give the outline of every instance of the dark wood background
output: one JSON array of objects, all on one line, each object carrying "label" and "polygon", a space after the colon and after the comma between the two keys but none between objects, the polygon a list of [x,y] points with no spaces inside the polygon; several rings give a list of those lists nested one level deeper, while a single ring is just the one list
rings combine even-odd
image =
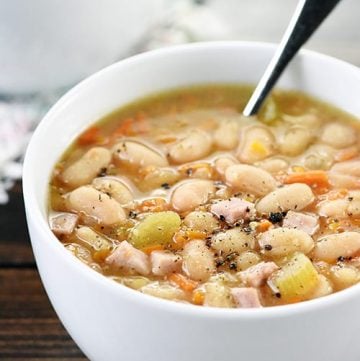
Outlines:
[{"label": "dark wood background", "polygon": [[21,184],[19,181],[12,190],[10,196],[10,202],[6,205],[0,205],[0,360],[70,360],[86,360],[85,357],[64,329],[50,304],[39,277],[31,249],[26,223],[23,202]]}]

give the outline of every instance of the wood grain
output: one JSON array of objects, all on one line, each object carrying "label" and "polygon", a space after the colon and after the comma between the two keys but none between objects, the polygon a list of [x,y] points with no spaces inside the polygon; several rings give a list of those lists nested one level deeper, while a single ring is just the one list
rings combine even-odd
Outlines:
[{"label": "wood grain", "polygon": [[63,360],[80,361],[87,360],[63,327],[51,306],[40,280],[35,264],[27,231],[20,182],[11,190],[10,201],[6,206],[0,206],[0,327],[0,360],[23,360],[30,361],[40,360],[59,361]]}]

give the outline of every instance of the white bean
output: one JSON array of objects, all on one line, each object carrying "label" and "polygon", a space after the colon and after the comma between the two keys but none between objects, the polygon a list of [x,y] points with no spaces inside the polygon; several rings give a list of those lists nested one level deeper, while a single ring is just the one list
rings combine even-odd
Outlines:
[{"label": "white bean", "polygon": [[194,211],[190,213],[184,218],[184,224],[188,227],[194,230],[203,232],[210,233],[219,227],[219,223],[218,222],[212,214],[213,213],[201,211]]},{"label": "white bean", "polygon": [[222,176],[224,176],[226,169],[231,166],[237,164],[237,161],[233,160],[232,158],[223,156],[224,157],[219,157],[219,158],[215,160],[215,170]]},{"label": "white bean", "polygon": [[282,117],[284,121],[293,125],[298,125],[307,127],[309,129],[315,129],[319,126],[321,122],[319,117],[317,115],[308,113],[310,114],[304,114],[299,116],[295,116],[286,114],[283,114]]},{"label": "white bean", "polygon": [[245,131],[242,138],[241,142],[237,150],[236,155],[238,159],[242,162],[247,163],[253,163],[259,161],[268,157],[274,153],[275,144],[276,144],[274,136],[270,130],[264,127],[260,126],[255,126],[257,127],[252,127]]},{"label": "white bean", "polygon": [[335,287],[338,289],[343,289],[351,286],[359,282],[360,278],[360,274],[357,268],[354,267],[349,265],[336,265],[331,267],[331,278],[333,282]]},{"label": "white bean", "polygon": [[114,158],[115,162],[120,165],[127,164],[135,167],[156,166],[162,167],[168,165],[168,162],[165,156],[161,152],[141,143],[133,141],[122,141],[114,146],[113,150]]},{"label": "white bean", "polygon": [[90,183],[92,179],[96,177],[102,168],[106,168],[109,164],[111,160],[111,153],[108,149],[100,147],[94,147],[87,151],[81,158],[64,170],[61,176],[62,181],[71,187],[78,187]]},{"label": "white bean", "polygon": [[304,184],[300,183],[293,183],[295,184],[286,185],[270,193],[263,198],[257,203],[256,208],[258,212],[263,214],[273,212],[286,211],[290,210],[299,211],[303,209],[314,201],[314,196],[312,191],[310,187]]},{"label": "white bean", "polygon": [[239,228],[233,228],[216,234],[212,237],[211,242],[211,247],[215,250],[222,253],[222,254],[227,255],[234,252],[239,253],[250,249],[254,247],[255,243],[255,237],[251,234],[247,233],[243,231]]},{"label": "white bean", "polygon": [[310,236],[305,232],[300,230],[287,228],[275,228],[277,229],[272,229],[261,234],[258,241],[263,253],[269,256],[276,257],[280,257],[288,255],[295,252],[301,252],[305,254],[309,253],[314,247],[314,242],[311,236]]},{"label": "white bean", "polygon": [[261,169],[254,166],[248,165],[240,164],[228,167],[225,172],[225,178],[227,183],[232,187],[239,191],[250,193],[257,196],[262,196],[270,192],[275,189],[276,185],[276,181],[269,173]]},{"label": "white bean", "polygon": [[112,245],[110,241],[104,237],[94,231],[89,227],[85,226],[80,226],[82,227],[77,228],[75,232],[76,236],[82,241],[84,242],[93,249],[97,251],[110,251]]},{"label": "white bean", "polygon": [[250,267],[255,265],[261,262],[261,258],[260,255],[252,251],[246,251],[237,256],[236,258],[237,270],[239,271],[243,271],[249,268]]},{"label": "white bean", "polygon": [[348,215],[353,216],[351,217],[356,217],[360,216],[360,191],[350,191],[348,194],[348,198],[347,198],[349,202],[348,209],[347,208]]},{"label": "white bean", "polygon": [[296,156],[303,152],[308,146],[311,141],[311,135],[309,130],[301,127],[291,127],[285,134],[281,143],[280,147],[281,153],[290,156]]},{"label": "white bean", "polygon": [[360,233],[356,232],[342,232],[344,233],[333,234],[325,236],[319,239],[316,243],[313,254],[314,254],[314,257],[327,262],[333,262],[340,258],[338,257],[343,257],[347,258],[355,255],[360,249]]},{"label": "white bean", "polygon": [[186,244],[182,253],[183,257],[183,270],[187,276],[188,276],[192,279],[199,281],[206,281],[216,269],[214,259],[212,252],[208,249],[204,241],[200,240],[193,240]]},{"label": "white bean", "polygon": [[196,129],[189,133],[184,137],[170,147],[169,152],[169,156],[172,162],[177,163],[184,163],[194,161],[202,158],[208,154],[211,150],[212,142],[211,137],[205,132],[201,130]]},{"label": "white bean", "polygon": [[321,140],[325,143],[330,145],[336,148],[344,148],[350,146],[356,142],[357,138],[355,131],[350,126],[336,122],[326,124],[324,128],[321,136]]},{"label": "white bean", "polygon": [[335,188],[336,188],[356,189],[360,188],[360,181],[358,176],[354,176],[346,174],[343,174],[332,172],[331,171],[328,175],[330,184]]},{"label": "white bean", "polygon": [[318,214],[323,217],[327,217],[346,218],[347,216],[347,210],[349,205],[349,201],[346,199],[336,199],[338,200],[325,201],[318,204]]},{"label": "white bean", "polygon": [[189,211],[194,209],[198,206],[207,202],[210,196],[215,192],[215,188],[212,181],[194,179],[194,180],[187,181],[179,185],[172,193],[171,202],[174,209],[180,212]]},{"label": "white bean", "polygon": [[71,192],[68,197],[68,203],[70,210],[80,213],[84,213],[87,215],[96,219],[101,223],[108,225],[123,222],[126,218],[125,212],[119,203],[115,200],[111,198],[106,194],[99,191],[90,186],[82,186]]},{"label": "white bean", "polygon": [[214,142],[217,147],[221,149],[226,149],[230,150],[236,147],[239,141],[239,122],[236,120],[231,120],[227,121],[222,119],[219,126],[216,130],[214,134]]},{"label": "white bean", "polygon": [[272,174],[278,174],[279,172],[287,170],[289,166],[289,164],[285,159],[281,158],[277,158],[273,157],[275,158],[269,158],[255,164],[255,165],[268,172]]},{"label": "white bean", "polygon": [[360,177],[360,160],[351,160],[353,161],[348,161],[335,164],[331,169],[331,172],[348,175],[358,177]]},{"label": "white bean", "polygon": [[230,291],[229,287],[226,286],[220,282],[210,282],[205,284],[205,294],[204,305],[211,307],[230,308],[235,306],[234,305]]},{"label": "white bean", "polygon": [[310,169],[319,170],[319,169],[324,170],[328,170],[332,166],[336,152],[336,149],[324,144],[314,144],[308,148],[308,149],[301,158],[301,162],[306,168]]},{"label": "white bean", "polygon": [[93,187],[98,190],[105,193],[118,202],[123,206],[128,205],[133,201],[133,195],[130,189],[119,178],[113,177],[100,177],[94,179],[92,183]]}]

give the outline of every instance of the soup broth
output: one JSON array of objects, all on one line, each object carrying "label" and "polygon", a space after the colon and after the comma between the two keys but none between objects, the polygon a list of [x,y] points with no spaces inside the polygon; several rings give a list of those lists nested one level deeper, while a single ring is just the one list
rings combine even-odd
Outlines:
[{"label": "soup broth", "polygon": [[241,113],[252,92],[252,87],[224,84],[199,86],[173,90],[150,96],[120,108],[97,122],[78,137],[55,166],[50,182],[49,199],[49,222],[54,233],[67,249],[88,266],[119,283],[143,293],[175,301],[213,307],[242,308],[274,306],[304,301],[331,294],[353,285],[360,280],[360,122],[345,112],[299,92],[275,90],[256,117],[244,117]]}]

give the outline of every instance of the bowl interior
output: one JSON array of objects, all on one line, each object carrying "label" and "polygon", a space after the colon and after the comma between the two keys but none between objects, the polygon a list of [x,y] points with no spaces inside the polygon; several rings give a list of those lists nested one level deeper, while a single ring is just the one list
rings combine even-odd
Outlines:
[{"label": "bowl interior", "polygon": [[[47,114],[35,132],[28,149],[24,166],[24,189],[27,211],[47,235],[47,242],[58,242],[48,227],[47,218],[47,203],[48,181],[54,165],[64,151],[79,133],[101,117],[133,100],[158,91],[188,85],[210,83],[256,83],[260,77],[274,52],[276,46],[268,44],[231,42],[220,43],[203,43],[169,48],[133,57],[104,69],[81,83],[64,96]],[[360,103],[357,98],[360,93],[360,69],[338,60],[311,52],[302,51],[285,72],[278,85],[280,88],[301,90],[328,102],[360,117]]]}]

